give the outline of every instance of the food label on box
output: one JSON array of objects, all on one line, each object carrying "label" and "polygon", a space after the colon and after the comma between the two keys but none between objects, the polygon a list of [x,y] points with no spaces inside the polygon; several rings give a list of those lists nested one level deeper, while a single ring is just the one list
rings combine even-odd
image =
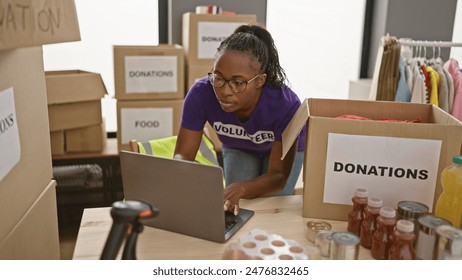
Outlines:
[{"label": "food label on box", "polygon": [[227,37],[232,34],[237,27],[246,23],[234,22],[199,22],[198,25],[197,52],[198,59],[213,59],[216,53],[220,43]]},{"label": "food label on box", "polygon": [[433,204],[442,141],[438,140],[419,139],[341,134],[329,133],[327,147],[325,181],[323,203],[329,203],[351,205],[351,198],[356,188],[360,187],[368,189],[369,197],[381,198],[385,205],[394,207],[402,200],[411,200],[423,203],[431,208]]},{"label": "food label on box", "polygon": [[173,108],[121,108],[121,144],[128,144],[130,140],[136,139],[137,141],[144,142],[155,139],[173,136]]},{"label": "food label on box", "polygon": [[126,94],[152,93],[176,93],[178,90],[178,81],[177,56],[125,56],[125,70]]},{"label": "food label on box", "polygon": [[0,182],[20,160],[20,151],[21,153],[20,144],[19,131],[15,109],[14,94],[13,88],[9,88],[0,92]]}]

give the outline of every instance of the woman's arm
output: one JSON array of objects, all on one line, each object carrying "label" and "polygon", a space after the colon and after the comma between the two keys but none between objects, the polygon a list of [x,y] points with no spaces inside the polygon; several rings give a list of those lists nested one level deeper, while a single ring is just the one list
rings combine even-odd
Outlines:
[{"label": "woman's arm", "polygon": [[240,198],[246,198],[246,199],[258,197],[263,195],[282,191],[291,172],[293,163],[297,149],[298,143],[297,141],[294,143],[284,159],[282,161],[280,158],[282,154],[282,143],[279,141],[275,141],[272,146],[269,162],[268,171],[264,174],[254,179],[250,180],[231,184],[226,188],[224,193],[225,205],[225,210],[231,211],[236,214],[239,210],[239,202]]},{"label": "woman's arm", "polygon": [[194,161],[200,145],[202,137],[202,131],[195,131],[191,130],[181,127],[178,134],[174,154],[174,158],[192,161]]}]

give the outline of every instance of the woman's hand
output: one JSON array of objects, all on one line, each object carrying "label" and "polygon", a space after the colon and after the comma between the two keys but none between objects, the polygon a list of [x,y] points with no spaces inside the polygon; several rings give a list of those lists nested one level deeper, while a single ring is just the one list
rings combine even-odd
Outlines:
[{"label": "woman's hand", "polygon": [[226,187],[224,191],[224,210],[226,211],[233,212],[235,216],[239,214],[239,202],[244,193],[243,192],[242,183],[233,183]]}]

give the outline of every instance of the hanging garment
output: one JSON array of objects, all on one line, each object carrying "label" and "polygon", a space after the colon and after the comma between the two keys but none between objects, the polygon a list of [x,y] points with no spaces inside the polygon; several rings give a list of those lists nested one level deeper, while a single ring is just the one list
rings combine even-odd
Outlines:
[{"label": "hanging garment", "polygon": [[407,60],[406,61],[405,71],[406,77],[406,81],[411,94],[412,96],[412,90],[414,86],[414,75],[412,69],[411,61]]},{"label": "hanging garment", "polygon": [[406,62],[403,57],[401,57],[399,63],[399,77],[396,95],[395,97],[395,101],[408,102],[411,100],[411,94],[410,90],[408,86],[406,75]]},{"label": "hanging garment", "polygon": [[437,63],[433,67],[437,72],[439,74],[440,80],[438,87],[438,103],[440,108],[445,111],[449,113],[449,87],[446,75],[443,68],[441,64]]},{"label": "hanging garment", "polygon": [[420,63],[420,67],[422,71],[424,77],[425,85],[425,101],[424,103],[428,104],[430,101],[430,85],[429,76],[426,67],[426,65],[422,63],[421,65]]},{"label": "hanging garment", "polygon": [[440,78],[438,73],[437,71],[433,69],[433,67],[427,65],[425,68],[428,74],[428,81],[429,103],[439,107],[438,86],[440,82]]},{"label": "hanging garment", "polygon": [[414,83],[412,90],[411,101],[413,103],[421,103],[425,104],[426,102],[426,91],[425,78],[419,63],[418,61],[414,61],[412,66]]},{"label": "hanging garment", "polygon": [[448,70],[452,77],[454,82],[454,91],[453,110],[452,108],[451,114],[459,120],[462,121],[462,73],[460,70],[459,65],[457,60],[451,58],[451,59],[447,61],[448,65]]},{"label": "hanging garment", "polygon": [[448,69],[449,65],[449,63],[445,63],[444,65],[443,63],[443,70],[446,76],[448,84],[448,109],[449,107],[448,113],[450,113],[453,111],[454,93],[455,95],[454,86],[454,81]]}]

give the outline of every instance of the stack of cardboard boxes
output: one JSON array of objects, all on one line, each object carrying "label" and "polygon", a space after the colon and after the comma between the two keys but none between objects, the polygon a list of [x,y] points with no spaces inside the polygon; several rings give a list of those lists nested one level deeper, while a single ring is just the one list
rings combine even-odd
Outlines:
[{"label": "stack of cardboard boxes", "polygon": [[30,1],[8,0],[0,2],[0,9],[5,20],[0,22],[0,183],[0,259],[60,259],[55,187],[56,183],[52,178],[51,152],[48,117],[45,75],[43,60],[42,44],[81,40],[74,1],[52,0],[42,0]]},{"label": "stack of cardboard boxes", "polygon": [[101,100],[107,92],[103,82],[99,74],[77,70],[70,70],[66,71],[46,71],[46,80],[48,103],[49,122],[52,154],[56,155],[63,154],[67,152],[98,152],[103,150],[106,142],[106,132],[102,115]]},{"label": "stack of cardboard boxes", "polygon": [[185,92],[184,87],[184,56],[182,46],[162,44],[157,46],[114,46],[114,64],[115,96],[117,100],[117,137],[119,150],[129,150],[129,140],[136,140],[142,142],[176,135],[179,129]]}]

